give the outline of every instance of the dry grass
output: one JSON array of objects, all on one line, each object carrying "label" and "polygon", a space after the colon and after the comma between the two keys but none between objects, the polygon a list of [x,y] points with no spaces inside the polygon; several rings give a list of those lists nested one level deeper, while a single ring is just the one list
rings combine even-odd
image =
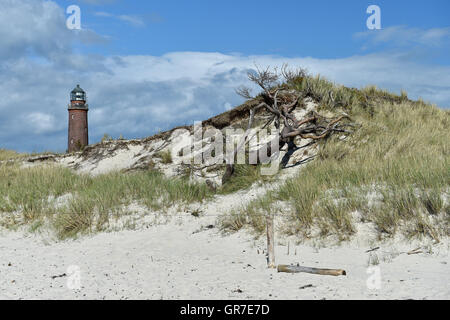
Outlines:
[{"label": "dry grass", "polygon": [[[112,216],[124,214],[125,207],[136,200],[150,210],[158,210],[162,211],[176,203],[188,203],[196,201],[201,201],[211,195],[206,186],[190,182],[185,179],[166,179],[163,174],[156,171],[146,171],[127,174],[116,172],[95,177],[91,177],[87,175],[79,175],[68,169],[55,166],[37,167],[24,169],[15,164],[1,164],[0,169],[0,224],[5,227],[15,227],[26,224],[35,229],[36,225],[42,225],[46,222],[54,227],[57,234],[60,238],[64,238],[86,232],[95,232],[103,230],[107,227]],[[69,193],[73,195],[68,201],[57,208],[54,199]]]},{"label": "dry grass", "polygon": [[246,164],[236,164],[234,173],[230,180],[219,189],[219,193],[224,194],[228,194],[236,192],[240,190],[248,189],[250,187],[255,183],[265,183],[269,181],[273,180],[274,177],[269,175],[261,175],[261,166],[258,166]]},{"label": "dry grass", "polygon": [[19,153],[16,152],[11,150],[0,149],[0,161],[18,159],[27,156],[27,154]]},{"label": "dry grass", "polygon": [[[264,230],[264,215],[276,209],[279,203],[285,203],[290,209],[282,212],[285,223],[284,232],[302,237],[317,235],[312,230],[319,230],[319,236],[334,234],[344,241],[354,233],[352,213],[356,211],[361,213],[363,221],[374,223],[381,237],[394,235],[398,231],[409,237],[430,237],[436,239],[449,235],[450,209],[449,201],[450,177],[450,112],[424,103],[408,101],[405,92],[398,96],[370,87],[360,90],[338,87],[320,78],[307,78],[295,84],[299,90],[306,90],[305,96],[312,96],[321,103],[321,108],[329,110],[345,110],[360,127],[349,137],[343,140],[336,136],[321,143],[318,157],[295,178],[289,180],[276,194],[267,195],[252,203],[244,210],[221,221],[224,229],[235,230],[249,224],[257,233]],[[330,101],[328,92],[333,92],[334,101]],[[377,201],[369,201],[374,195]],[[306,80],[313,84],[306,85]]]},{"label": "dry grass", "polygon": [[[336,235],[343,240],[348,239],[355,231],[353,213],[358,212],[363,222],[372,222],[381,236],[392,236],[399,232],[409,237],[427,236],[436,239],[449,234],[450,210],[450,113],[420,101],[410,101],[404,93],[397,95],[371,87],[358,90],[335,85],[321,78],[308,76],[291,81],[288,85],[319,102],[321,110],[334,113],[346,111],[359,126],[351,136],[341,139],[337,135],[321,143],[318,155],[298,176],[287,181],[280,189],[252,202],[245,210],[231,213],[220,220],[224,230],[236,230],[248,226],[260,234],[265,228],[264,215],[270,213],[283,214],[284,233],[304,237]],[[16,164],[2,162],[0,166],[0,224],[6,227],[29,225],[32,231],[50,223],[61,239],[82,233],[101,231],[108,227],[111,217],[125,214],[124,207],[136,201],[152,210],[164,210],[176,203],[188,203],[209,198],[212,194],[204,184],[191,183],[186,179],[167,179],[159,172],[152,170],[126,174],[116,172],[96,177],[75,174],[71,170],[59,167],[38,167],[23,169]],[[263,182],[274,177],[261,176],[259,167],[238,164],[234,177],[217,192],[225,194],[248,188],[255,182]],[[25,156],[11,151],[0,150],[0,160],[15,159]],[[55,199],[69,193],[73,195],[57,209]],[[172,163],[171,154],[162,152],[159,156],[162,163]]]},{"label": "dry grass", "polygon": [[165,164],[169,164],[173,162],[172,155],[170,150],[165,150],[167,151],[161,151],[155,154],[154,157],[157,158],[161,159],[161,163]]}]

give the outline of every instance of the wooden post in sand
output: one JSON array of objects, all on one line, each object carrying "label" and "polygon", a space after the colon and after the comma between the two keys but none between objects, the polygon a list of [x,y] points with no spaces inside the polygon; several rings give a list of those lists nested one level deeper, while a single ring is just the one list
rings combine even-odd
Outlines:
[{"label": "wooden post in sand", "polygon": [[[274,219],[273,215],[269,214],[266,216],[267,238],[267,258],[268,268],[276,268],[278,272],[295,273],[308,273],[320,275],[328,275],[335,276],[346,275],[346,271],[342,269],[328,269],[320,268],[306,267],[298,265],[280,265],[276,266],[275,260],[274,241]],[[289,245],[288,243],[288,249]],[[289,255],[289,249],[288,250]]]},{"label": "wooden post in sand", "polygon": [[271,268],[276,268],[275,260],[274,243],[274,235],[273,220],[273,216],[269,213],[266,218],[267,232],[267,257],[268,267]]}]

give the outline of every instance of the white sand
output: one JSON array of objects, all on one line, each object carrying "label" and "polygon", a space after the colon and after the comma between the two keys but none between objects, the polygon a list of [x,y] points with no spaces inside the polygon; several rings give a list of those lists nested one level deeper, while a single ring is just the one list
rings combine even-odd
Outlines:
[{"label": "white sand", "polygon": [[[338,247],[323,244],[295,246],[291,241],[287,255],[286,239],[277,239],[285,244],[276,246],[277,263],[299,263],[304,266],[346,269],[348,275],[337,277],[306,274],[287,274],[268,269],[263,251],[265,247],[264,238],[255,240],[246,230],[227,236],[222,235],[216,227],[217,217],[239,207],[265,192],[265,187],[255,187],[247,191],[241,191],[231,195],[217,197],[212,201],[200,207],[202,216],[195,218],[187,212],[178,212],[168,223],[149,226],[139,230],[104,233],[71,241],[57,243],[44,241],[45,237],[8,232],[0,235],[0,299],[450,299],[449,259],[448,255],[449,241],[422,247],[423,253],[412,255],[402,253],[416,248],[419,244],[394,242],[382,244],[380,249],[372,253],[364,253],[369,248],[359,239]],[[368,288],[367,282],[371,274],[367,274],[368,260],[377,261],[381,277],[380,288]],[[80,281],[78,290],[73,275],[68,269],[71,265],[79,268]],[[295,174],[295,170],[288,171],[283,177]]]},{"label": "white sand", "polygon": [[[253,241],[249,235],[243,232],[223,237],[215,229],[200,228],[206,226],[202,219],[186,216],[165,225],[155,226],[143,231],[125,231],[108,234],[101,234],[75,241],[45,245],[35,237],[24,238],[22,234],[9,234],[2,237],[0,248],[2,258],[0,265],[0,298],[13,299],[260,299],[450,299],[448,255],[438,251],[442,246],[434,248],[437,253],[412,255],[401,254],[391,261],[380,261],[381,289],[368,289],[366,283],[369,276],[367,272],[368,254],[361,248],[348,247],[315,249],[308,246],[290,246],[290,255],[287,255],[287,246],[276,246],[277,263],[299,263],[306,266],[344,268],[349,275],[338,277],[303,274],[286,274],[267,269],[261,241]],[[79,266],[81,288],[73,291],[67,287],[68,277],[50,278],[68,272],[67,268],[72,265]],[[391,249],[382,247],[380,251],[389,253]]]}]

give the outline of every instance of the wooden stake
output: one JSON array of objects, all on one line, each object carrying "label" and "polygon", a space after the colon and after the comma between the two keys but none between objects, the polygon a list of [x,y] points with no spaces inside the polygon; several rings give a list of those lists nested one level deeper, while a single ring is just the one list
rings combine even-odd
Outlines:
[{"label": "wooden stake", "polygon": [[268,267],[271,268],[276,268],[275,260],[274,243],[274,236],[273,221],[273,217],[269,214],[266,219],[267,229],[267,257]]},{"label": "wooden stake", "polygon": [[294,273],[298,273],[302,272],[307,273],[322,275],[331,275],[333,276],[346,275],[346,271],[341,269],[328,269],[316,268],[300,266],[290,265],[278,265],[277,270],[279,272]]}]

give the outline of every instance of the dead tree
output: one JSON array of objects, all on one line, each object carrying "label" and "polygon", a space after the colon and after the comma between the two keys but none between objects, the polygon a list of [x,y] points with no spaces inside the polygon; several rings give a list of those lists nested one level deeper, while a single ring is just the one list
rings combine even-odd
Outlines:
[{"label": "dead tree", "polygon": [[[348,115],[342,115],[335,118],[326,118],[313,111],[308,114],[304,119],[297,119],[293,112],[297,106],[301,104],[304,97],[302,92],[291,88],[289,84],[299,77],[303,78],[307,76],[305,69],[299,69],[294,71],[289,70],[285,64],[279,73],[276,68],[272,70],[268,66],[265,70],[256,66],[256,71],[247,73],[249,80],[256,84],[263,91],[256,97],[252,96],[250,88],[242,87],[236,90],[238,94],[247,99],[253,99],[259,102],[256,106],[251,108],[247,130],[234,152],[227,157],[226,162],[226,169],[222,179],[223,184],[227,182],[234,172],[234,158],[239,151],[249,139],[249,134],[253,124],[255,113],[263,108],[270,116],[268,120],[261,129],[265,128],[273,123],[278,133],[278,150],[271,150],[272,142],[270,142],[263,148],[267,150],[267,155],[266,159],[258,159],[258,163],[262,163],[276,153],[284,146],[288,145],[288,153],[296,148],[294,141],[296,137],[318,141],[326,138],[335,132],[347,132],[341,122]],[[280,82],[284,79],[284,83]]]}]

